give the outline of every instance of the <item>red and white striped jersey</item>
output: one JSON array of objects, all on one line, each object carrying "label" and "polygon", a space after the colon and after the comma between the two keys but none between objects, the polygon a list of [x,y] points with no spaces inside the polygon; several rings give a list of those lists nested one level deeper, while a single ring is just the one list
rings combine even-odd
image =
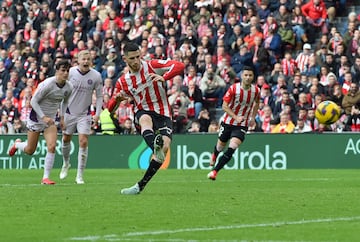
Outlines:
[{"label": "red and white striped jersey", "polygon": [[227,102],[230,108],[238,116],[243,116],[244,120],[240,123],[239,123],[229,115],[225,113],[223,121],[226,124],[237,126],[248,126],[249,122],[249,119],[251,116],[255,102],[259,102],[260,96],[260,90],[257,86],[253,85],[247,90],[243,89],[240,83],[235,83],[229,87],[223,98],[223,101]]},{"label": "red and white striped jersey", "polygon": [[121,91],[133,99],[135,104],[134,109],[135,114],[139,110],[154,111],[157,113],[171,118],[170,106],[168,102],[165,86],[165,83],[158,81],[152,81],[150,73],[155,73],[162,76],[166,81],[182,73],[184,69],[184,64],[180,62],[171,60],[157,60],[141,61],[141,69],[136,73],[127,72],[120,77],[116,83],[115,90],[115,95]]},{"label": "red and white striped jersey", "polygon": [[307,69],[309,64],[309,60],[310,56],[314,55],[312,54],[314,53],[308,54],[310,55],[305,54],[302,52],[300,53],[299,53],[295,60],[295,62],[301,73],[306,72]]}]

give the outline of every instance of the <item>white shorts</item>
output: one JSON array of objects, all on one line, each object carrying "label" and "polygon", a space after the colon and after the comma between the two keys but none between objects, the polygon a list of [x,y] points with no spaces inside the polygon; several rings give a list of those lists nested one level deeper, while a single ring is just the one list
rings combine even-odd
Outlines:
[{"label": "white shorts", "polygon": [[38,132],[43,132],[46,128],[50,127],[42,121],[38,121],[38,122],[33,121],[30,119],[28,119],[26,125],[29,131]]},{"label": "white shorts", "polygon": [[85,134],[90,135],[91,133],[91,127],[92,119],[91,115],[87,115],[77,116],[71,114],[65,113],[64,118],[66,129],[62,132],[68,135],[71,135],[76,132],[79,134]]}]

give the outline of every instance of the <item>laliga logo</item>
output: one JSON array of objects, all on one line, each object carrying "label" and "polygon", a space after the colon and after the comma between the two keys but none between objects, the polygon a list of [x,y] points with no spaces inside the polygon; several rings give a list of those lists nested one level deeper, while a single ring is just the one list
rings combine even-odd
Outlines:
[{"label": "laliga logo", "polygon": [[[151,160],[152,155],[153,153],[151,149],[146,145],[145,141],[142,141],[140,145],[129,155],[128,161],[128,165],[130,169],[147,169]],[[160,168],[161,169],[167,169],[170,163],[170,147],[165,158],[165,160]]]}]

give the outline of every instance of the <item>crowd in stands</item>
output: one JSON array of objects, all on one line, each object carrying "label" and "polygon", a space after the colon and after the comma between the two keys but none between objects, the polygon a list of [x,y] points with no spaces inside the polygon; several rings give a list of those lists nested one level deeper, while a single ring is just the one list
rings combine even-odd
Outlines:
[{"label": "crowd in stands", "polygon": [[[186,67],[184,74],[166,82],[169,100],[173,108],[174,133],[217,132],[219,121],[211,113],[221,107],[223,95],[231,84],[240,80],[241,72],[244,66],[252,66],[255,71],[256,84],[261,90],[261,103],[255,126],[250,128],[249,132],[281,133],[334,131],[360,131],[360,118],[359,114],[360,98],[359,84],[360,78],[360,13],[349,12],[346,7],[350,4],[343,0],[203,0],[198,1],[184,0],[42,0],[0,0],[0,83],[1,111],[0,134],[26,132],[26,121],[31,109],[30,100],[39,83],[48,77],[54,75],[54,65],[60,58],[69,58],[75,66],[77,53],[84,49],[89,49],[93,60],[93,67],[100,72],[104,82],[104,109],[111,97],[117,78],[128,69],[121,57],[124,44],[129,40],[140,44],[142,59],[172,59],[182,61]],[[332,100],[341,107],[343,114],[338,122],[330,126],[325,126],[318,123],[314,116],[316,106],[323,100]],[[115,114],[122,133],[131,134],[135,132],[129,121],[133,119],[132,104],[123,102]],[[337,28],[336,17],[347,16],[342,30]],[[100,128],[94,125],[94,132],[99,132]],[[93,105],[89,110],[95,114]]]}]

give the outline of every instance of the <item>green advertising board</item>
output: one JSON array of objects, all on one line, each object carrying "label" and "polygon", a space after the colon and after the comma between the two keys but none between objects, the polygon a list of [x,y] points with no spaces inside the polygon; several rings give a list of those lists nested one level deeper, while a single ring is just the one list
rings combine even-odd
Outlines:
[{"label": "green advertising board", "polygon": [[[295,169],[320,168],[324,169],[351,168],[360,168],[360,133],[325,133],[323,134],[249,134],[241,147],[234,153],[233,158],[225,168],[230,169]],[[140,136],[99,136],[90,136],[89,147],[88,168],[114,168],[147,169],[152,153]],[[167,156],[162,168],[175,169],[208,169],[212,151],[217,139],[216,134],[194,134],[190,135],[174,135],[170,151]],[[0,169],[43,169],[46,150],[46,142],[41,137],[36,151],[32,157],[18,151],[13,157],[8,157],[7,153],[17,137],[13,136],[0,136]],[[74,136],[71,148],[71,163],[76,164],[78,146],[77,141],[78,137]],[[56,156],[55,167],[59,168],[62,163],[61,150],[61,137],[59,136],[56,149]],[[22,140],[27,138],[23,135]]]}]

